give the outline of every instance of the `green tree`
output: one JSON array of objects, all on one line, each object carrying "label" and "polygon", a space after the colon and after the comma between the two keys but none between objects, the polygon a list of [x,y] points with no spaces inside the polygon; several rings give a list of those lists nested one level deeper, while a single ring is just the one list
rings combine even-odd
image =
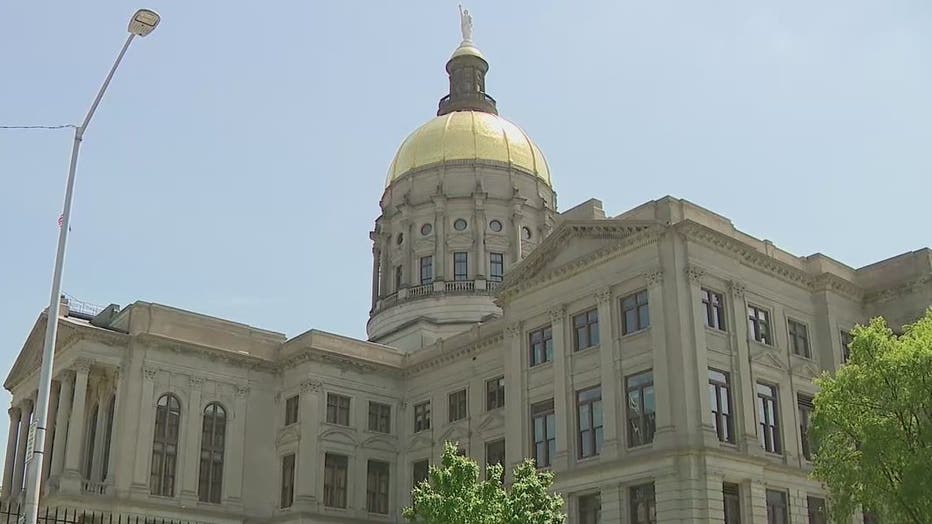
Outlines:
[{"label": "green tree", "polygon": [[440,467],[431,467],[428,481],[422,482],[412,490],[412,506],[403,511],[404,518],[412,522],[426,524],[560,524],[564,523],[563,498],[549,492],[553,479],[552,473],[538,471],[531,460],[523,462],[514,471],[514,481],[510,488],[503,486],[497,479],[502,479],[503,467],[497,464],[488,466],[486,480],[479,480],[480,469],[475,461],[459,455],[454,444],[446,443]]},{"label": "green tree", "polygon": [[860,507],[869,508],[884,522],[932,523],[932,384],[932,308],[917,323],[905,327],[905,333],[897,337],[887,326],[883,319],[874,319],[866,326],[858,326],[852,332],[850,360],[834,376],[824,375],[817,382],[821,390],[814,399],[813,436],[817,446],[813,475],[827,486],[830,493],[832,518],[837,522],[845,521]]}]

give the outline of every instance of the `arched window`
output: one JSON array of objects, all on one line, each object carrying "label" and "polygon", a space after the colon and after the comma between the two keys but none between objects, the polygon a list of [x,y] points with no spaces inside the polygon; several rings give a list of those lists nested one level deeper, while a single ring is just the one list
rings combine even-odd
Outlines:
[{"label": "arched window", "polygon": [[220,503],[223,469],[225,442],[226,412],[219,403],[211,403],[204,409],[202,431],[198,493],[201,502]]},{"label": "arched window", "polygon": [[97,421],[99,414],[99,403],[94,405],[91,414],[88,425],[86,430],[87,434],[85,441],[85,460],[83,473],[85,479],[91,479],[92,474],[97,435],[96,434]]},{"label": "arched window", "polygon": [[166,496],[170,497],[174,495],[174,491],[180,420],[180,403],[174,395],[166,394],[161,396],[157,402],[150,477],[150,493],[154,495]]},{"label": "arched window", "polygon": [[105,441],[104,445],[103,458],[102,456],[103,463],[101,476],[102,476],[101,480],[105,481],[108,475],[110,454],[110,450],[112,443],[113,426],[115,410],[115,395],[111,395],[108,406]]}]

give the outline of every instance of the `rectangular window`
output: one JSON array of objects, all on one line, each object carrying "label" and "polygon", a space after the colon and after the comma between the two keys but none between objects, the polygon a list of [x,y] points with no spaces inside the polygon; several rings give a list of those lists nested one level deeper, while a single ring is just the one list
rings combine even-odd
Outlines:
[{"label": "rectangular window", "polygon": [[449,397],[449,422],[457,421],[466,418],[467,414],[467,391],[463,389],[450,394]]},{"label": "rectangular window", "polygon": [[328,393],[327,398],[327,422],[345,426],[350,426],[350,397],[332,393]]},{"label": "rectangular window", "polygon": [[[505,439],[500,439],[498,440],[486,443],[485,447],[486,455],[486,464],[487,466],[495,464],[499,464],[504,468],[506,466],[505,457]],[[502,474],[504,477],[504,469]],[[501,477],[499,481],[503,480]]]},{"label": "rectangular window", "polygon": [[578,520],[579,524],[601,524],[601,510],[600,493],[578,496]]},{"label": "rectangular window", "polygon": [[504,271],[504,257],[502,253],[490,253],[490,281],[495,282],[502,282]]},{"label": "rectangular window", "polygon": [[390,405],[377,402],[369,401],[369,415],[368,430],[383,433],[390,433],[391,409]]},{"label": "rectangular window", "polygon": [[390,468],[388,463],[369,459],[367,467],[367,511],[370,513],[385,514],[389,514],[389,472]]},{"label": "rectangular window", "polygon": [[396,292],[401,289],[402,285],[403,277],[403,266],[400,265],[395,267],[395,290]]},{"label": "rectangular window", "polygon": [[626,378],[627,419],[628,423],[628,447],[634,447],[652,442],[655,429],[655,404],[652,371],[646,371]]},{"label": "rectangular window", "polygon": [[787,495],[784,491],[766,490],[767,524],[789,524],[788,518]]},{"label": "rectangular window", "polygon": [[748,305],[749,333],[753,340],[763,344],[772,345],[772,337],[770,327],[769,312],[766,310],[757,306]]},{"label": "rectangular window", "polygon": [[431,284],[433,281],[433,271],[432,256],[425,256],[420,258],[420,285]]},{"label": "rectangular window", "polygon": [[760,427],[760,442],[762,446],[766,451],[774,453],[781,453],[781,444],[779,430],[777,403],[777,390],[775,386],[758,383],[756,388],[757,392],[757,401],[758,415]]},{"label": "rectangular window", "polygon": [[299,403],[299,396],[295,395],[286,399],[285,408],[285,426],[296,423],[298,421]]},{"label": "rectangular window", "polygon": [[603,420],[601,390],[599,386],[577,392],[578,438],[578,458],[585,458],[595,456],[600,453],[603,441]]},{"label": "rectangular window", "polygon": [[805,459],[810,461],[812,460],[813,444],[810,428],[811,417],[813,409],[813,398],[802,395],[798,395],[798,409],[801,445],[802,453]]},{"label": "rectangular window", "polygon": [[807,358],[811,357],[808,333],[808,329],[806,325],[798,321],[792,319],[788,319],[788,327],[790,342],[790,346],[794,354]]},{"label": "rectangular window", "polygon": [[636,486],[630,488],[630,521],[634,524],[653,524],[657,522],[656,517],[654,486],[653,482]]},{"label": "rectangular window", "polygon": [[414,405],[414,433],[430,429],[430,400]]},{"label": "rectangular window", "polygon": [[710,404],[713,416],[713,423],[719,440],[723,442],[735,443],[733,411],[731,405],[729,376],[727,373],[709,368],[709,386]]},{"label": "rectangular window", "polygon": [[503,376],[486,381],[487,397],[487,410],[491,411],[505,406],[505,381]]},{"label": "rectangular window", "polygon": [[454,281],[464,281],[468,279],[468,252],[453,252],[454,264]]},{"label": "rectangular window", "polygon": [[723,483],[724,520],[724,524],[741,524],[741,511],[739,491],[739,485],[731,483]]},{"label": "rectangular window", "polygon": [[328,507],[341,508],[346,508],[347,492],[348,460],[348,456],[326,453],[325,458],[324,487],[324,505]]},{"label": "rectangular window", "polygon": [[827,513],[824,499],[819,497],[807,496],[807,506],[808,520],[809,524],[827,524]]},{"label": "rectangular window", "polygon": [[429,478],[429,460],[424,459],[413,463],[412,468],[412,475],[413,485],[416,486],[423,481],[427,481]]},{"label": "rectangular window", "polygon": [[533,445],[533,454],[537,467],[541,468],[550,466],[552,458],[555,454],[555,422],[554,403],[552,399],[535,404],[531,406],[531,418]]},{"label": "rectangular window", "polygon": [[574,350],[579,351],[590,347],[599,345],[599,321],[597,308],[589,311],[578,314],[573,317],[574,335]]},{"label": "rectangular window", "polygon": [[295,454],[289,454],[282,457],[282,475],[280,501],[280,508],[286,508],[291,507],[293,503],[294,491],[295,465]]},{"label": "rectangular window", "polygon": [[724,298],[722,294],[703,288],[701,290],[702,302],[705,309],[705,326],[723,331],[726,330],[724,307]]},{"label": "rectangular window", "polygon": [[544,363],[552,361],[553,357],[553,346],[552,327],[549,325],[531,332],[529,336],[530,366],[535,366]]},{"label": "rectangular window", "polygon": [[621,299],[622,317],[622,334],[628,334],[645,329],[649,326],[649,313],[648,294],[646,290],[638,292]]},{"label": "rectangular window", "polygon": [[842,350],[842,362],[847,363],[850,358],[850,345],[852,341],[852,337],[849,331],[841,331],[840,335]]}]

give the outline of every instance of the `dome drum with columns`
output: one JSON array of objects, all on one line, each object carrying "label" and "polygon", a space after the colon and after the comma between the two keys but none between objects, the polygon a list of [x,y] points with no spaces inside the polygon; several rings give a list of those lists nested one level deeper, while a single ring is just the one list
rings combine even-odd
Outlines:
[{"label": "dome drum with columns", "polygon": [[498,115],[495,100],[485,92],[486,60],[464,32],[464,39],[446,65],[451,91],[440,100],[438,116],[412,132],[399,148],[389,169],[381,205],[382,212],[371,235],[373,242],[373,275],[371,316],[367,327],[370,340],[412,351],[461,331],[470,325],[502,314],[493,301],[494,292],[508,268],[520,261],[553,227],[556,201],[546,160],[537,145],[516,125]]}]

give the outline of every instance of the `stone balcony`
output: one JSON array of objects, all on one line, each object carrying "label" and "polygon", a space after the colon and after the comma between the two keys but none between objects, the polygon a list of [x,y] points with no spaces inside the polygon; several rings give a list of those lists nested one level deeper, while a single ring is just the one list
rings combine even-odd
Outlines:
[{"label": "stone balcony", "polygon": [[502,283],[483,279],[475,280],[435,281],[431,283],[400,288],[397,292],[380,298],[373,309],[372,313],[376,313],[405,302],[431,297],[474,295],[481,295],[494,296]]}]

